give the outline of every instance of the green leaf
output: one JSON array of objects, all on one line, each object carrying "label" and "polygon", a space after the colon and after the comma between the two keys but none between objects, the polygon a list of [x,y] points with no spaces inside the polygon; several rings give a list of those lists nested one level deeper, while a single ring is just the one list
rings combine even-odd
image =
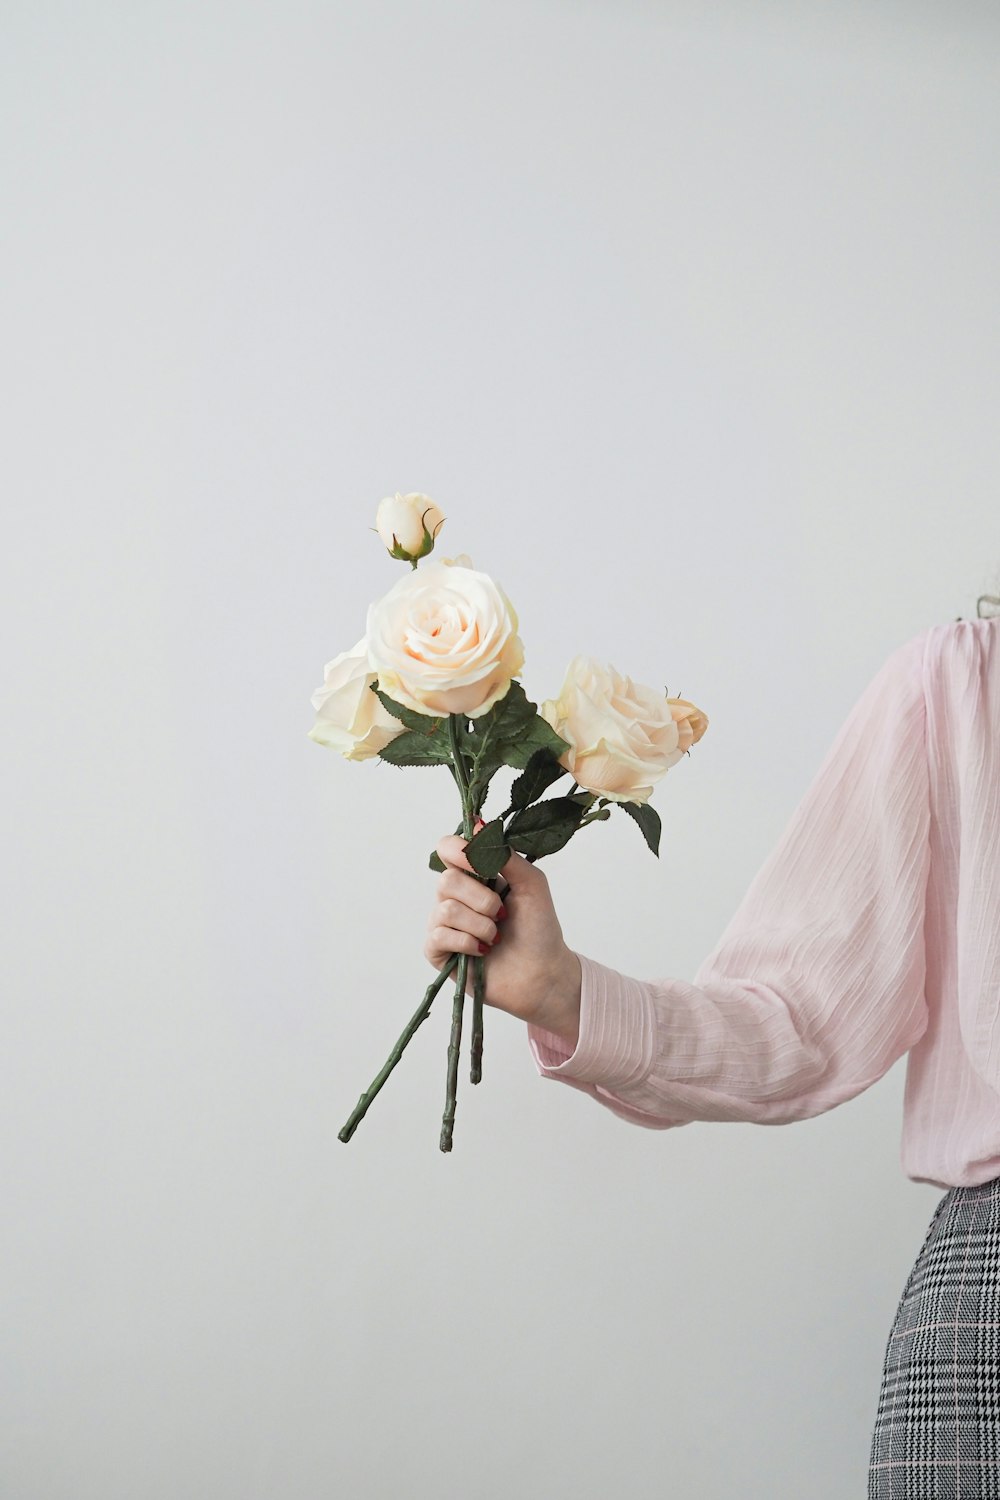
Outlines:
[{"label": "green leaf", "polygon": [[506,838],[511,847],[525,856],[529,854],[535,859],[557,851],[567,843],[579,826],[585,808],[571,797],[557,797],[533,804],[516,813],[508,824]]},{"label": "green leaf", "polygon": [[618,806],[637,822],[651,851],[658,857],[661,831],[661,821],[655,809],[647,802],[633,802],[619,802]]},{"label": "green leaf", "polygon": [[447,725],[447,716],[425,714],[416,711],[392,699],[377,686],[377,679],[369,686],[390,714],[399,720],[409,729],[425,735],[431,735],[437,733],[442,725]]},{"label": "green leaf", "polygon": [[520,769],[525,769],[535,752],[541,749],[547,750],[555,760],[570,747],[569,743],[560,737],[543,716],[535,714],[530,720],[521,724],[516,734],[504,737],[498,749],[502,756],[502,763]]},{"label": "green leaf", "polygon": [[485,824],[466,844],[464,852],[473,869],[487,880],[492,880],[509,860],[511,853],[511,846],[504,833],[502,819],[496,818]]},{"label": "green leaf", "polygon": [[532,752],[522,773],[512,783],[510,794],[510,805],[515,810],[524,808],[540,798],[549,785],[564,775],[569,774],[558,762],[549,747],[541,746]]},{"label": "green leaf", "polygon": [[534,717],[537,706],[528,700],[520,682],[513,678],[506,693],[486,714],[474,720],[477,730],[502,737],[513,736]]},{"label": "green leaf", "polygon": [[[474,721],[477,731],[481,733],[484,741],[493,742],[516,743],[528,732],[535,734],[535,745],[550,743],[554,748],[557,744],[561,750],[568,748],[567,742],[561,740],[537,711],[537,704],[528,699],[520,682],[513,678],[506,693],[487,714]],[[548,735],[543,738],[541,732],[535,728],[536,722],[548,729]]]},{"label": "green leaf", "polygon": [[397,766],[422,766],[452,763],[449,741],[412,731],[404,731],[388,742],[377,754],[382,760]]}]

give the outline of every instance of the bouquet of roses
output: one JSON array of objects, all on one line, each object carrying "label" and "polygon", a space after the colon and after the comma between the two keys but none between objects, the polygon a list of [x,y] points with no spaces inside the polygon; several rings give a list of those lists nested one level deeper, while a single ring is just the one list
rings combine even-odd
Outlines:
[{"label": "bouquet of roses", "polygon": [[[368,610],[364,637],[325,666],[323,683],[310,697],[317,717],[308,737],[356,762],[378,757],[394,766],[448,766],[461,801],[464,852],[477,877],[495,891],[497,877],[515,850],[531,862],[562,849],[583,826],[609,818],[616,807],[635,821],[652,853],[658,857],[661,821],[649,801],[654,783],[702,737],[709,720],[692,702],[637,683],[592,658],[578,655],[570,663],[558,698],[530,702],[517,678],[525,662],[515,609],[498,583],[465,554],[417,566],[430,553],[446,516],[425,494],[397,494],[379,502],[374,528],[392,557],[411,564],[405,576]],[[481,1081],[486,955],[453,954],[431,983],[384,1064],[339,1133],[340,1141],[350,1138],[452,971],[456,973],[440,1150],[451,1151],[468,965],[473,964],[471,1083]],[[502,765],[517,770],[505,811],[488,820],[481,816],[492,778]],[[566,774],[573,778],[569,792],[547,797],[543,794]],[[439,872],[446,868],[435,850],[428,865]]]}]

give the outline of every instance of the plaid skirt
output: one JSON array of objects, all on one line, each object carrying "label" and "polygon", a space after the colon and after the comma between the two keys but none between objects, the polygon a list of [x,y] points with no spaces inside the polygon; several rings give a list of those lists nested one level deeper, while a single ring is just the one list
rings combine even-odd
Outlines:
[{"label": "plaid skirt", "polygon": [[923,1244],[905,1284],[888,1339],[871,1449],[868,1483],[868,1500],[1000,1500],[1000,1180],[999,1176],[979,1185],[950,1187],[935,1208]]}]

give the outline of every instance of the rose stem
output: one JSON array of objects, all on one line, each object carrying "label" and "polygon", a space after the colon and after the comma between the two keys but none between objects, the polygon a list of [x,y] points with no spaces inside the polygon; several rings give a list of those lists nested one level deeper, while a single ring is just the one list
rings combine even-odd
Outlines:
[{"label": "rose stem", "polygon": [[464,952],[459,954],[453,1005],[451,1034],[448,1052],[446,1102],[439,1142],[441,1152],[449,1152],[452,1148],[452,1139],[457,1098],[457,1078],[467,969],[470,955]]},{"label": "rose stem", "polygon": [[[463,952],[458,961],[448,1056],[446,1099],[439,1144],[442,1151],[451,1151],[457,1098],[457,1077],[469,956]],[[450,713],[448,719],[452,772],[461,795],[463,815],[463,835],[467,842],[472,837],[474,821],[478,810],[473,805],[474,800],[461,740],[467,721],[466,714]],[[481,1075],[482,1033],[481,1001],[474,1012],[474,1022],[477,1026],[479,1069]],[[481,984],[480,972],[483,963],[480,958],[476,973],[477,995]]]},{"label": "rose stem", "polygon": [[471,1045],[471,1084],[478,1084],[482,1077],[483,1028],[483,1003],[485,983],[484,960],[483,955],[473,956],[474,972],[473,1022]]},{"label": "rose stem", "polygon": [[435,996],[459,960],[460,954],[452,954],[428,986],[421,1004],[396,1042],[386,1062],[366,1092],[362,1094],[357,1105],[345,1125],[338,1133],[338,1139],[345,1143],[350,1140],[358,1124],[401,1056],[403,1051],[416,1030],[427,1016]]}]

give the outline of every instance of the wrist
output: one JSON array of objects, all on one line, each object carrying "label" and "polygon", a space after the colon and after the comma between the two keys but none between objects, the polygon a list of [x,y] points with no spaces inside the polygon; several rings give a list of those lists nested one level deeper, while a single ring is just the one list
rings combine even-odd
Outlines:
[{"label": "wrist", "polygon": [[545,1000],[531,1019],[533,1025],[556,1035],[574,1049],[578,1044],[581,1000],[582,968],[579,956],[574,950],[567,948],[562,956],[562,960],[548,987]]}]

